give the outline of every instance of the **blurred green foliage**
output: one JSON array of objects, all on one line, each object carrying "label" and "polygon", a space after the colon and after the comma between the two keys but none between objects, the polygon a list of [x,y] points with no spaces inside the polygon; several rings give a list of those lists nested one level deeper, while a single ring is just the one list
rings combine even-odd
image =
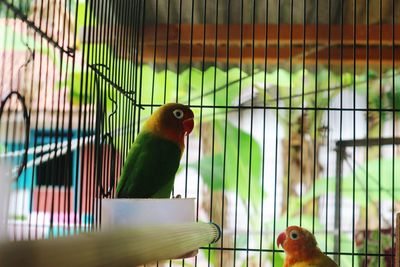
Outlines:
[{"label": "blurred green foliage", "polygon": [[[141,64],[137,67],[133,61],[121,59],[114,52],[110,45],[102,43],[90,44],[84,43],[79,46],[88,65],[75,68],[68,83],[69,88],[73,88],[73,104],[96,104],[96,94],[100,92],[105,96],[107,113],[104,127],[129,128],[134,122],[138,128],[152,113],[152,107],[141,110],[132,106],[117,89],[107,82],[100,82],[98,89],[94,82],[95,76],[93,70],[87,66],[106,66],[97,68],[107,79],[127,92],[135,92],[136,103],[156,106],[169,102],[189,103],[193,106],[203,106],[204,108],[193,108],[197,122],[210,123],[214,129],[216,147],[213,155],[203,155],[199,161],[189,163],[188,167],[199,170],[204,183],[215,191],[237,192],[241,202],[246,203],[250,200],[252,212],[260,212],[263,193],[265,199],[268,195],[261,186],[262,154],[260,144],[248,133],[226,120],[226,112],[237,111],[234,107],[249,99],[249,93],[253,96],[252,104],[260,106],[276,106],[278,96],[279,105],[291,108],[292,118],[300,115],[302,111],[299,107],[312,107],[325,108],[337,95],[346,90],[364,95],[369,89],[369,107],[398,108],[400,101],[400,77],[395,75],[395,86],[393,90],[381,90],[378,75],[374,72],[354,75],[348,72],[341,75],[322,68],[316,73],[305,70],[298,70],[291,73],[284,69],[279,69],[269,72],[256,70],[254,74],[247,73],[236,67],[225,70],[213,67],[202,70],[190,67],[178,73],[168,69],[158,70],[150,64]],[[334,236],[330,233],[325,234],[326,224],[315,217],[303,214],[301,221],[298,213],[301,205],[335,191],[335,177],[316,179],[315,189],[307,192],[302,198],[291,198],[289,214],[283,214],[278,218],[264,218],[264,228],[270,231],[262,237],[267,246],[273,248],[275,237],[270,233],[275,221],[275,229],[284,229],[287,224],[301,224],[309,229],[314,229],[318,242],[323,250],[334,251]],[[368,176],[361,166],[356,172],[356,203],[362,207],[377,200],[377,193],[371,193],[367,196],[365,190],[365,177],[369,177],[369,192],[377,192],[378,184],[374,178],[381,177],[382,199],[392,199],[391,188],[392,169],[389,161],[382,161],[380,177],[377,172],[377,163],[369,162]],[[78,27],[85,25],[95,25],[94,17],[90,22],[85,15],[85,6],[80,2],[78,8]],[[351,252],[355,245],[349,235],[343,235],[341,241],[341,251]],[[352,197],[353,187],[351,176],[343,179],[343,197]],[[135,109],[142,120],[138,122],[128,121],[126,108]],[[341,256],[342,266],[358,265],[358,257]],[[317,120],[316,127],[320,127],[323,111],[309,112],[310,121]],[[239,233],[237,240],[237,247],[246,246],[247,238]],[[382,83],[391,83],[393,71],[387,71],[382,78]],[[275,253],[275,262],[279,267],[283,261],[283,253]],[[249,220],[255,229],[260,226],[259,218],[255,216]],[[286,114],[280,114],[282,125],[288,127]],[[114,109],[113,100],[124,104],[123,108]],[[310,136],[314,136],[314,124],[309,128]],[[387,113],[382,113],[382,120],[390,118]],[[263,259],[272,261],[271,252]],[[108,122],[108,116],[115,111],[117,112]],[[127,130],[124,135],[133,135],[132,130]],[[216,254],[212,252],[211,259],[215,260]]]}]

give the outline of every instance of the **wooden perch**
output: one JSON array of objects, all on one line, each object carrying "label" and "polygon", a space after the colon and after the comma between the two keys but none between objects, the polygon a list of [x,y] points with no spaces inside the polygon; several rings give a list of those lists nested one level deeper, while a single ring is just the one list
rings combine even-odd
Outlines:
[{"label": "wooden perch", "polygon": [[110,267],[115,266],[135,266],[161,260],[183,257],[192,251],[196,250],[201,246],[216,242],[219,238],[220,233],[219,228],[215,224],[201,223],[187,223],[178,225],[152,226],[132,229],[128,228],[118,230],[98,232],[86,233],[50,240],[21,241],[4,243],[0,245],[0,266],[5,267],[17,266],[36,267],[46,267],[55,266],[60,267],[81,266],[89,267],[106,266]]}]

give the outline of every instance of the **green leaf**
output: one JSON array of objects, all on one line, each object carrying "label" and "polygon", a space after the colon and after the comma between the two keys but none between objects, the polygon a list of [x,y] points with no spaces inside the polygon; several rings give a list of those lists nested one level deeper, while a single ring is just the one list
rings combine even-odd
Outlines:
[{"label": "green leaf", "polygon": [[[395,178],[400,171],[400,159],[396,158],[394,159],[380,159],[370,160],[368,163],[368,175],[367,172],[367,168],[365,163],[359,166],[354,170],[354,174],[351,172],[343,177],[342,186],[342,196],[345,198],[353,199],[353,190],[355,193],[355,202],[362,207],[365,207],[371,203],[379,201],[379,189],[381,193],[380,196],[382,200],[392,200],[394,192],[394,200],[400,200],[400,188]],[[328,193],[335,193],[335,177],[329,177],[328,179],[324,178],[317,179],[314,185],[315,189],[315,198],[322,196]],[[312,190],[309,190],[303,197],[303,202],[310,200],[314,197]],[[326,190],[326,185],[328,181],[328,192]],[[368,182],[368,195],[367,192],[367,180]],[[393,178],[395,187],[393,189]],[[368,196],[368,203],[365,202]],[[394,168],[394,175],[393,172],[393,166]]]},{"label": "green leaf", "polygon": [[267,74],[266,78],[266,82],[272,84],[277,85],[278,83],[278,75],[279,77],[279,86],[289,88],[290,84],[290,76],[289,72],[283,69],[279,69]]},{"label": "green leaf", "polygon": [[[78,12],[76,20],[76,24],[78,28],[86,26],[95,26],[96,24],[96,20],[95,16],[89,14],[91,13],[86,10],[86,3],[86,2],[79,1],[78,6]],[[90,6],[87,7],[88,8],[90,8]],[[85,15],[86,13],[87,11],[87,15]],[[91,19],[91,21],[88,20]],[[86,22],[85,20],[86,17]]]},{"label": "green leaf", "polygon": [[[31,5],[32,0],[15,0],[11,1],[6,1],[6,3],[8,2],[12,4],[13,6],[18,8],[18,11],[25,15],[28,15]],[[5,4],[1,4],[3,5],[0,5],[0,18],[15,18],[15,16],[14,12],[9,9]],[[0,35],[1,37],[1,33]]]},{"label": "green leaf", "polygon": [[[198,164],[200,164],[200,173],[205,183],[210,187],[212,186],[214,191],[221,191],[224,185],[226,191],[236,192],[237,189],[239,197],[246,203],[248,202],[249,192],[249,180],[250,178],[250,195],[253,208],[259,210],[262,192],[261,183],[261,169],[262,159],[260,146],[249,134],[237,128],[229,122],[215,121],[215,128],[216,138],[215,143],[226,147],[226,152],[225,159],[222,152],[214,154],[214,156],[204,156],[200,159],[200,163],[196,162],[188,166],[197,169]],[[224,139],[225,135],[225,123],[227,123],[226,139]]]}]

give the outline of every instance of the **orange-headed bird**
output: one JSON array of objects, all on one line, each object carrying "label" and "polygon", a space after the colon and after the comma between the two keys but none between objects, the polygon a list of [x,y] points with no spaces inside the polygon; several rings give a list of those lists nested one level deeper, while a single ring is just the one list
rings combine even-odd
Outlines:
[{"label": "orange-headed bird", "polygon": [[118,198],[168,198],[170,197],[176,175],[184,149],[184,138],[193,130],[194,124],[194,115],[191,109],[187,106],[176,103],[170,103],[162,106],[155,111],[146,122],[134,142],[128,154],[122,170],[121,177],[117,187],[116,193]]},{"label": "orange-headed bird", "polygon": [[289,226],[285,232],[280,233],[277,239],[277,243],[278,247],[282,246],[284,250],[286,255],[285,261],[283,267],[338,267],[338,265],[330,258],[321,252],[322,251],[318,248],[316,240],[313,234],[301,227],[295,226]]}]

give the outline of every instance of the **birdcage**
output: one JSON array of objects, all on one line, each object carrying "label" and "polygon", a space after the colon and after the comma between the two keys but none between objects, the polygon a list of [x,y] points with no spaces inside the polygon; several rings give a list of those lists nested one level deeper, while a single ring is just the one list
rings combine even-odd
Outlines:
[{"label": "birdcage", "polygon": [[195,129],[185,139],[185,147],[171,197],[179,195],[184,199],[195,198],[195,221],[215,222],[222,229],[218,243],[202,246],[196,256],[159,263],[174,266],[282,266],[286,254],[276,244],[277,235],[289,225],[300,225],[314,234],[321,250],[341,266],[395,266],[396,214],[400,209],[399,156],[400,54],[400,2],[396,0],[335,1],[301,0],[135,0],[131,1],[33,0],[0,0],[0,156],[2,209],[0,215],[6,227],[0,232],[3,238],[15,241],[58,238],[101,229],[103,201],[115,198],[115,192],[127,154],[144,123],[157,108],[168,102],[178,102],[189,106],[195,114]]}]

